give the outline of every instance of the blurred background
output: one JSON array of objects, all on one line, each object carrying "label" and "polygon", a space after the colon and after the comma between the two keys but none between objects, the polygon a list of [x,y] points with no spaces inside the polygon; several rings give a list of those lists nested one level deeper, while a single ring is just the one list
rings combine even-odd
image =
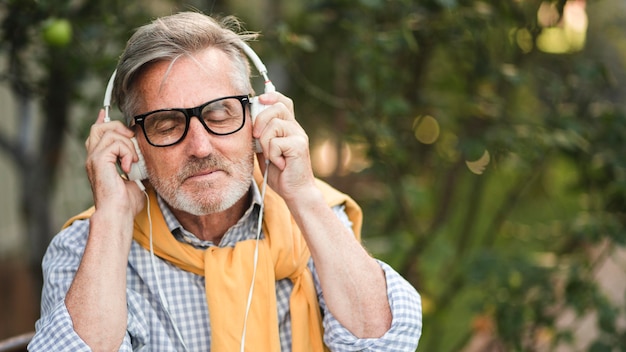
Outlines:
[{"label": "blurred background", "polygon": [[263,34],[253,46],[267,66],[278,89],[295,100],[297,117],[310,135],[312,157],[316,174],[354,197],[365,209],[364,243],[372,254],[392,265],[418,289],[423,298],[424,328],[419,351],[626,351],[626,108],[625,104],[626,4],[623,0],[275,0],[244,1],[0,0],[0,339],[33,330],[38,315],[41,284],[40,262],[48,242],[66,219],[91,205],[91,194],[84,170],[84,141],[101,105],[106,82],[132,30],[157,16],[188,10],[235,15],[245,21],[245,29]]}]

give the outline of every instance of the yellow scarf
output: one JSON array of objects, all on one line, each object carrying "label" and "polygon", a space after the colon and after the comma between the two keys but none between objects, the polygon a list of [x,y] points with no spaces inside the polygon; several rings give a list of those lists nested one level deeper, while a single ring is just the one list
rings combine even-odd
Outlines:
[{"label": "yellow scarf", "polygon": [[[310,255],[307,245],[282,198],[268,187],[266,192],[263,225],[265,238],[259,241],[259,255],[253,296],[248,317],[248,327],[246,337],[246,350],[263,351],[280,351],[276,300],[275,281],[288,278],[293,282],[293,290],[290,297],[290,312],[292,327],[292,351],[327,351],[323,343],[322,320],[312,275],[307,266]],[[240,241],[233,247],[211,247],[203,251],[176,240],[170,232],[160,211],[155,191],[148,187],[153,231],[153,243],[155,254],[182,269],[205,277],[207,299],[211,329],[211,351],[238,351],[243,329],[247,297],[253,272],[253,260],[255,240]],[[322,181],[315,180],[329,206],[344,204],[356,237],[360,240],[362,217],[361,209],[350,197],[334,189]],[[134,239],[145,248],[149,250],[149,224],[146,206],[134,220]],[[93,207],[68,221],[63,227],[69,226],[74,220],[87,218],[94,212]],[[255,180],[260,187],[263,179],[258,167],[255,171]]]}]

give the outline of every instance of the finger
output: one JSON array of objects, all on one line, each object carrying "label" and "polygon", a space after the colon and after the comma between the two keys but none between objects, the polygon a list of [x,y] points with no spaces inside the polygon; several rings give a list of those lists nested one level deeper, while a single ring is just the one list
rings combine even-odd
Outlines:
[{"label": "finger", "polygon": [[281,171],[285,170],[286,165],[286,161],[283,153],[289,149],[287,145],[282,145],[281,141],[277,138],[273,138],[267,143],[270,145],[267,149],[267,157],[271,164],[272,164],[276,167]]},{"label": "finger", "polygon": [[[292,122],[283,120],[278,118],[274,118],[269,121],[263,126],[261,131],[258,135],[258,140],[261,145],[264,152],[268,150],[270,146],[270,142],[273,138],[282,137],[298,134],[302,133],[298,124],[293,121]],[[264,153],[267,158],[268,154]],[[259,125],[258,128],[262,128]]]},{"label": "finger", "polygon": [[137,152],[134,145],[131,140],[127,137],[122,135],[114,134],[109,138],[106,139],[109,144],[107,147],[111,148],[112,153],[116,155],[122,169],[126,173],[130,172],[131,167],[132,163],[137,162],[139,159]]},{"label": "finger", "polygon": [[91,126],[90,133],[86,142],[87,147],[92,144],[98,141],[103,135],[109,131],[112,131],[123,136],[127,138],[131,138],[136,134],[133,130],[129,128],[119,121],[113,121],[104,123],[104,116],[102,112],[100,112],[95,123]]},{"label": "finger", "polygon": [[[96,120],[95,123],[96,124],[100,124],[104,122],[105,117],[105,113],[104,109],[100,109]],[[85,141],[85,145],[86,149],[89,149],[89,147],[91,139],[91,132],[90,134],[86,140]]]},{"label": "finger", "polygon": [[259,95],[259,102],[264,105],[273,105],[279,103],[283,104],[287,107],[289,111],[293,113],[294,109],[294,105],[293,100],[279,92],[270,92]]},{"label": "finger", "polygon": [[123,143],[115,142],[108,144],[104,144],[111,139],[107,138],[97,148],[88,154],[86,165],[90,181],[94,185],[99,185],[108,184],[112,186],[122,181],[122,178],[118,177],[119,173],[118,166],[127,174],[130,172],[131,164],[134,157],[134,151],[130,150],[128,146]]},{"label": "finger", "polygon": [[285,137],[277,137],[270,139],[268,149],[266,153],[269,161],[282,171],[286,168],[288,163],[292,161],[298,163],[302,161],[308,163],[308,138],[304,135],[292,135]]},{"label": "finger", "polygon": [[104,109],[100,109],[96,122],[97,123],[103,123],[105,119],[105,111]]},{"label": "finger", "polygon": [[86,142],[86,145],[88,154],[101,150],[110,149],[114,156],[119,159],[125,171],[128,171],[131,163],[138,160],[138,157],[133,144],[130,138],[134,136],[134,132],[118,122],[110,122],[108,123],[92,125],[90,134]]},{"label": "finger", "polygon": [[290,121],[295,122],[295,118],[292,112],[291,113],[283,103],[277,103],[272,105],[261,112],[256,117],[254,124],[252,133],[254,138],[260,138],[261,135],[265,133],[265,132],[272,123],[272,121]]}]

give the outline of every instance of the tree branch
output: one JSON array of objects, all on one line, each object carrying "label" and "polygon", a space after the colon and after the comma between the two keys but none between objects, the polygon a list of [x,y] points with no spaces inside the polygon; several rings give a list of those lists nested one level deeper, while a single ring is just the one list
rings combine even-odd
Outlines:
[{"label": "tree branch", "polygon": [[24,169],[26,166],[26,155],[23,154],[21,148],[13,141],[2,131],[0,131],[0,151],[3,151],[20,169]]}]

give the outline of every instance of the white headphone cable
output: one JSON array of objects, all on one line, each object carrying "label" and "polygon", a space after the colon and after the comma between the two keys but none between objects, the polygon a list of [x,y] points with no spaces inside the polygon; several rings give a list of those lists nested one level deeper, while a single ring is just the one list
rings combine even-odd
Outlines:
[{"label": "white headphone cable", "polygon": [[267,158],[265,161],[265,169],[263,178],[263,182],[261,192],[261,203],[259,215],[257,223],[257,230],[255,248],[253,260],[253,273],[249,291],[248,296],[245,313],[244,319],[244,323],[240,347],[240,351],[244,352],[245,348],[245,340],[247,328],[248,317],[251,305],[252,297],[253,294],[258,262],[258,249],[260,236],[262,228],[262,224],[264,209],[264,201],[267,184],[267,177],[269,166],[269,161]]},{"label": "white headphone cable", "polygon": [[[245,339],[247,328],[248,315],[250,310],[256,275],[258,262],[258,245],[262,228],[262,224],[264,208],[264,201],[267,184],[267,177],[269,166],[269,159],[264,162],[266,166],[264,174],[261,192],[261,202],[259,215],[257,223],[257,230],[255,248],[253,260],[253,274],[247,300],[241,343],[241,352],[245,351]],[[162,291],[159,276],[156,270],[155,255],[153,245],[153,233],[151,215],[150,199],[146,191],[142,190],[146,198],[147,204],[147,209],[149,228],[149,236],[151,260],[151,265],[156,281],[158,295],[165,312],[172,325],[177,336],[185,351],[190,351],[185,343],[181,333],[171,316],[167,300]]]},{"label": "white headphone cable", "polygon": [[151,215],[150,199],[146,191],[142,190],[145,195],[147,203],[147,209],[149,228],[149,241],[151,258],[151,264],[152,268],[156,281],[158,295],[165,312],[167,316],[171,323],[176,335],[183,347],[184,351],[190,351],[186,345],[181,333],[173,319],[171,315],[169,310],[169,306],[166,298],[163,293],[161,288],[159,276],[156,270],[155,257],[153,245],[153,233]]}]

